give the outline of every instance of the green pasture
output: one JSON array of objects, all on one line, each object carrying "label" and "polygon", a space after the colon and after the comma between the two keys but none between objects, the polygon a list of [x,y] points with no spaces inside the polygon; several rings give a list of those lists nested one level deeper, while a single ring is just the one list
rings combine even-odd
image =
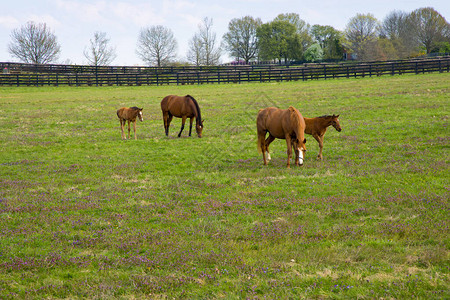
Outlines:
[{"label": "green pasture", "polygon": [[[0,299],[84,298],[95,299],[121,298],[256,299],[338,298],[385,299],[450,299],[449,160],[450,73],[300,82],[142,87],[58,87],[0,88]],[[284,108],[294,105],[306,117],[340,113],[341,133],[329,128],[325,136],[324,161],[317,161],[318,143],[310,136],[306,136],[308,153],[303,167],[286,168],[286,143],[281,139],[271,144],[272,161],[265,167],[256,147],[256,115],[259,109],[269,106]],[[159,102],[167,94],[192,95],[199,101],[204,121],[203,138],[188,137],[188,122],[181,138],[176,138],[182,120],[174,118],[169,137],[165,136]],[[144,122],[137,122],[137,140],[121,140],[116,110],[124,105],[144,107]]]}]

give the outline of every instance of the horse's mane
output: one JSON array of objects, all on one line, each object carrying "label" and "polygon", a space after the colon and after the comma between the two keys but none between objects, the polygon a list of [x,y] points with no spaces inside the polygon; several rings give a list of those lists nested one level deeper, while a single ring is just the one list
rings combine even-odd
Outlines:
[{"label": "horse's mane", "polygon": [[291,124],[293,124],[293,128],[296,134],[297,138],[297,139],[302,140],[304,136],[299,133],[298,130],[301,126],[301,121],[299,112],[293,107],[291,106],[290,105],[288,109],[290,112],[290,116]]},{"label": "horse's mane", "polygon": [[133,106],[135,107],[130,107],[130,109],[136,110],[140,110],[140,108]]},{"label": "horse's mane", "polygon": [[318,118],[329,118],[334,116],[331,115],[324,115],[317,117]]},{"label": "horse's mane", "polygon": [[197,110],[198,114],[197,119],[197,123],[198,121],[199,125],[203,126],[202,123],[201,113],[200,108],[197,102],[192,96],[188,95],[185,96],[189,98],[193,101],[193,102]]}]

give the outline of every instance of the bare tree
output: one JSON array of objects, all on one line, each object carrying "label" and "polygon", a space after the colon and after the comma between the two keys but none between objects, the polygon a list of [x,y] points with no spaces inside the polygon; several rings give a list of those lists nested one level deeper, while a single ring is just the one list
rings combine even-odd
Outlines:
[{"label": "bare tree", "polygon": [[[395,55],[398,56],[395,58],[402,58],[407,57],[416,51],[418,44],[417,40],[415,37],[413,24],[411,24],[411,20],[408,16],[408,14],[402,11],[393,11],[386,16],[381,25],[380,30],[380,39],[388,39],[394,48]],[[381,43],[387,44],[386,41]]]},{"label": "bare tree", "polygon": [[187,54],[187,60],[197,66],[201,65],[203,61],[204,53],[201,39],[198,34],[195,34],[189,42],[189,46]]},{"label": "bare tree", "polygon": [[362,14],[358,14],[350,20],[346,27],[345,32],[345,41],[344,45],[355,53],[356,53],[358,60],[368,60],[372,59],[371,54],[371,49],[373,49],[376,42],[379,29],[379,25],[377,19],[371,14],[364,15]]},{"label": "bare tree", "polygon": [[417,39],[419,43],[425,47],[427,53],[430,53],[433,46],[436,42],[443,41],[450,38],[450,24],[446,21],[444,17],[431,7],[427,7],[418,9],[412,12],[409,17],[414,28]]},{"label": "bare tree", "polygon": [[257,58],[256,57],[259,49],[258,44],[258,39],[256,33],[258,27],[262,25],[262,21],[259,18],[255,19],[251,16],[247,16],[240,19],[235,18],[231,20],[228,26],[228,31],[223,37],[226,49],[230,52],[230,54],[238,59],[243,58],[247,64],[251,59]]},{"label": "bare tree", "polygon": [[105,66],[110,64],[116,57],[115,48],[113,47],[108,47],[110,39],[107,38],[105,32],[94,32],[94,38],[90,40],[90,44],[88,50],[85,49],[83,53],[90,65],[97,66]]},{"label": "bare tree", "polygon": [[158,67],[169,64],[176,56],[177,44],[175,39],[171,30],[163,26],[159,25],[148,28],[141,29],[140,33],[136,52],[139,57],[144,61],[150,65],[155,63]]},{"label": "bare tree", "polygon": [[189,49],[187,54],[188,58],[191,57],[190,61],[192,61],[192,55],[199,55],[200,57],[198,60],[198,65],[204,65],[209,66],[218,64],[221,56],[220,51],[216,46],[216,34],[212,30],[213,20],[206,17],[203,21],[203,23],[199,25],[199,32],[192,38]]},{"label": "bare tree", "polygon": [[14,29],[11,35],[12,41],[8,46],[8,50],[11,55],[26,63],[44,64],[55,61],[59,58],[61,48],[57,41],[56,37],[50,30],[45,23],[41,23],[37,24],[30,21],[25,25],[18,29]]}]

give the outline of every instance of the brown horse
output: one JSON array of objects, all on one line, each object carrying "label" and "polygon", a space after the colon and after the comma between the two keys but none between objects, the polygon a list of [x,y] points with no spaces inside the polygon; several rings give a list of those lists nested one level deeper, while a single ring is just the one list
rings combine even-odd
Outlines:
[{"label": "brown horse", "polygon": [[117,115],[120,121],[121,128],[122,134],[122,139],[126,139],[124,132],[124,127],[127,120],[128,124],[128,139],[130,139],[130,122],[133,122],[134,131],[134,135],[135,139],[137,139],[136,132],[136,118],[138,117],[140,121],[143,121],[143,117],[142,112],[143,108],[134,107],[126,108],[128,107],[123,107],[118,110],[117,111]]},{"label": "brown horse", "polygon": [[169,127],[172,120],[173,116],[180,118],[182,118],[182,124],[181,129],[178,135],[179,138],[184,128],[186,119],[190,118],[189,136],[191,136],[192,127],[194,116],[196,120],[196,131],[199,138],[201,138],[202,134],[203,126],[203,120],[201,119],[201,115],[200,108],[196,100],[192,96],[188,95],[184,96],[169,95],[164,98],[161,102],[161,108],[163,115],[165,133],[167,137],[169,133]]},{"label": "brown horse", "polygon": [[[264,165],[267,165],[267,159],[270,160],[269,147],[270,143],[277,138],[286,140],[288,158],[287,163],[287,167],[290,168],[290,161],[292,154],[292,147],[294,148],[296,165],[303,165],[303,158],[306,151],[305,142],[306,144],[306,139],[304,138],[305,124],[304,118],[298,110],[291,106],[287,109],[279,109],[274,107],[270,107],[265,109],[261,109],[258,114],[257,119],[258,150],[262,152]],[[268,131],[269,135],[267,139],[264,139]]]},{"label": "brown horse", "polygon": [[341,129],[339,121],[338,116],[334,115],[326,115],[314,118],[304,118],[306,125],[305,133],[311,135],[318,141],[319,145],[319,150],[318,159],[322,159],[322,153],[324,136],[326,132],[328,126],[333,126],[340,133]]}]

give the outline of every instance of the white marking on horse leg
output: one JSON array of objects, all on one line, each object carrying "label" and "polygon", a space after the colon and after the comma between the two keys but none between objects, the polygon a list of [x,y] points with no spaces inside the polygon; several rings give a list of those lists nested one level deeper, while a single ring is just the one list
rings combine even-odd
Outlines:
[{"label": "white marking on horse leg", "polygon": [[269,162],[271,159],[271,157],[269,152],[267,150],[266,153],[266,158]]},{"label": "white marking on horse leg", "polygon": [[303,165],[303,151],[299,148],[298,147],[299,155],[299,165]]}]

